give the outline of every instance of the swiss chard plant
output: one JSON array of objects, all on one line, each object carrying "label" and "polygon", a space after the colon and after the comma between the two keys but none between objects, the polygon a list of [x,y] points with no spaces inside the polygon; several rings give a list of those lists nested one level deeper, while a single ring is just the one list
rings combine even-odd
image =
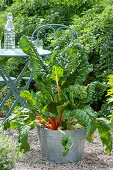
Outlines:
[{"label": "swiss chard plant", "polygon": [[[25,151],[29,150],[28,137],[28,131],[36,125],[32,124],[36,121],[41,124],[45,127],[52,130],[58,130],[63,133],[63,130],[69,129],[75,129],[83,127],[87,132],[86,138],[89,142],[93,142],[93,135],[96,130],[98,130],[102,142],[106,147],[106,153],[110,153],[112,149],[111,130],[113,130],[113,124],[108,120],[102,117],[98,118],[97,113],[92,109],[91,105],[94,101],[101,100],[102,95],[106,88],[102,83],[98,82],[92,82],[91,84],[85,85],[85,81],[88,74],[93,70],[93,66],[89,64],[87,54],[84,49],[80,44],[74,44],[71,48],[67,49],[66,54],[59,55],[55,52],[48,58],[44,58],[38,55],[37,50],[30,40],[24,35],[20,41],[21,48],[26,54],[30,56],[29,68],[32,72],[34,76],[34,80],[36,81],[38,90],[36,93],[27,91],[23,91],[20,96],[27,101],[28,109],[18,108],[4,123],[5,129],[10,127],[14,129],[17,128],[19,132],[19,142],[21,142],[21,147],[25,149]],[[63,140],[62,138],[62,143],[64,147],[63,156],[66,156],[69,150],[72,145],[72,140],[69,135],[65,134]]]}]

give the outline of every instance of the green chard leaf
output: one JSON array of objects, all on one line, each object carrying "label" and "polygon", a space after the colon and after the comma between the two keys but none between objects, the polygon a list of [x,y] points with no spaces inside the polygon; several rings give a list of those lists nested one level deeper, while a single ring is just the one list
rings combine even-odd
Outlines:
[{"label": "green chard leaf", "polygon": [[81,54],[83,55],[80,55],[79,59],[78,64],[74,70],[72,71],[71,71],[66,80],[66,82],[64,82],[63,86],[66,87],[70,84],[71,85],[76,83],[77,84],[83,85],[82,84],[86,79],[87,75],[92,71],[93,71],[93,65],[91,65],[88,63],[88,59],[85,55]]},{"label": "green chard leaf", "polygon": [[[44,84],[45,83],[39,82],[38,83],[38,88],[40,89],[41,93],[45,99],[49,99],[48,100],[53,102],[53,98],[52,93],[50,86],[49,87]],[[46,100],[46,102],[47,102],[47,101]]]},{"label": "green chard leaf", "polygon": [[19,128],[19,133],[18,142],[22,144],[20,146],[21,150],[24,150],[24,153],[28,152],[30,148],[30,146],[28,142],[28,133],[30,129],[30,126],[21,126],[20,130]]},{"label": "green chard leaf", "polygon": [[96,81],[94,82],[93,82],[88,85],[87,92],[87,97],[85,101],[84,102],[88,103],[92,104],[90,103],[97,102],[99,99],[100,101],[105,92],[106,88],[107,87],[103,84],[97,81]]},{"label": "green chard leaf", "polygon": [[84,88],[85,87],[78,84],[74,84],[76,85],[71,85],[67,88],[66,88],[61,92],[63,96],[66,100],[70,100],[70,102],[74,107],[75,105],[75,100],[81,100],[86,98],[87,94]]},{"label": "green chard leaf", "polygon": [[[57,67],[58,66],[53,65],[52,70],[51,78],[55,80],[56,82],[56,73],[57,71],[57,78],[59,82],[59,78],[62,77],[63,77],[63,69],[61,67]],[[56,67],[56,72],[55,73],[55,69]]]},{"label": "green chard leaf", "polygon": [[39,56],[37,51],[34,45],[31,41],[29,41],[28,37],[24,36],[22,36],[20,40],[20,46],[24,53],[25,53],[33,58],[38,58],[38,60],[40,56]]},{"label": "green chard leaf", "polygon": [[90,106],[85,106],[85,107],[81,109],[77,109],[73,111],[74,114],[79,124],[83,126],[88,133],[87,137],[85,138],[90,142],[92,142],[92,140],[91,136],[94,132],[96,129],[96,114]]},{"label": "green chard leaf", "polygon": [[30,94],[30,92],[26,90],[22,92],[21,91],[20,97],[26,100],[27,102],[28,108],[34,112],[37,110],[38,110],[39,107],[41,107],[40,99],[42,99],[38,96],[40,95],[36,95],[38,94],[33,92],[33,90]]},{"label": "green chard leaf", "polygon": [[12,113],[3,123],[2,125],[3,125],[4,130],[6,130],[10,128],[11,126],[11,124],[10,124],[12,120],[16,118],[17,115]]},{"label": "green chard leaf", "polygon": [[29,68],[32,72],[34,75],[35,80],[37,80],[37,76],[39,77],[43,77],[47,74],[46,69],[48,65],[46,64],[48,63],[45,63],[42,57],[42,56],[39,55],[37,51],[37,50],[34,45],[28,38],[29,37],[24,36],[22,38],[21,36],[20,42],[20,46],[24,53],[25,53],[30,56]]},{"label": "green chard leaf", "polygon": [[62,154],[63,157],[67,155],[69,151],[69,150],[72,146],[72,143],[73,145],[72,139],[69,134],[64,134],[64,137],[63,137],[61,142],[64,147],[62,151],[63,155]]},{"label": "green chard leaf", "polygon": [[20,118],[22,119],[17,118],[17,119],[11,121],[10,124],[12,129],[14,130],[20,128],[20,127],[25,125],[24,119]]},{"label": "green chard leaf", "polygon": [[85,65],[87,66],[82,66],[82,68],[78,68],[78,70],[76,80],[75,82],[79,84],[81,84],[85,81],[88,74],[92,71],[93,71],[93,65]]},{"label": "green chard leaf", "polygon": [[104,147],[106,144],[106,149],[105,150],[107,154],[110,154],[112,150],[112,141],[111,130],[113,130],[113,123],[108,120],[104,118],[97,118],[97,125],[99,134],[103,145]]}]

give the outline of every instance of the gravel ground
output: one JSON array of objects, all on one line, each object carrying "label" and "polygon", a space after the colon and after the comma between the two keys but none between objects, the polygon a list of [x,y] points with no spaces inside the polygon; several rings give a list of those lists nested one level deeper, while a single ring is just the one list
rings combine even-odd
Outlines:
[{"label": "gravel ground", "polygon": [[[91,144],[86,141],[84,151],[83,160],[76,163],[58,164],[53,163],[43,159],[41,156],[41,152],[39,140],[38,139],[37,128],[36,128],[30,132],[29,137],[29,141],[31,148],[29,152],[25,154],[24,155],[21,161],[17,163],[17,168],[16,166],[15,170],[113,170],[113,152],[109,155],[106,154],[100,140],[97,132],[95,132],[95,138],[93,143],[91,143]],[[12,136],[13,134],[14,139],[17,139],[18,135],[17,135],[16,131],[9,130],[8,129],[7,134]]]}]

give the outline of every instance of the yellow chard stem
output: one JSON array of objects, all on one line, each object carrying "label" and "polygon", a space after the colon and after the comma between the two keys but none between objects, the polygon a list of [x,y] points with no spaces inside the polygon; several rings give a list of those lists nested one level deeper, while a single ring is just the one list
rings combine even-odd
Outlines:
[{"label": "yellow chard stem", "polygon": [[60,93],[60,89],[58,83],[58,79],[56,67],[55,65],[55,71],[56,77],[56,81],[58,92],[58,96],[59,100],[61,100]]},{"label": "yellow chard stem", "polygon": [[61,126],[59,126],[58,129],[59,132],[65,135],[66,133],[63,131]]}]

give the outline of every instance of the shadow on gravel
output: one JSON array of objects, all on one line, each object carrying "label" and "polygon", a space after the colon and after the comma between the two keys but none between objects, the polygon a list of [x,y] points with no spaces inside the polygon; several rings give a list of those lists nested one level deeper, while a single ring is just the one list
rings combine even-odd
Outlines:
[{"label": "shadow on gravel", "polygon": [[[108,164],[104,162],[104,161],[100,159],[96,153],[85,153],[85,156],[84,154],[83,160],[84,160],[86,164],[90,165],[94,165],[92,164],[96,165],[95,164],[105,165],[103,166],[108,166]],[[100,152],[100,154],[101,154],[101,153]]]}]

